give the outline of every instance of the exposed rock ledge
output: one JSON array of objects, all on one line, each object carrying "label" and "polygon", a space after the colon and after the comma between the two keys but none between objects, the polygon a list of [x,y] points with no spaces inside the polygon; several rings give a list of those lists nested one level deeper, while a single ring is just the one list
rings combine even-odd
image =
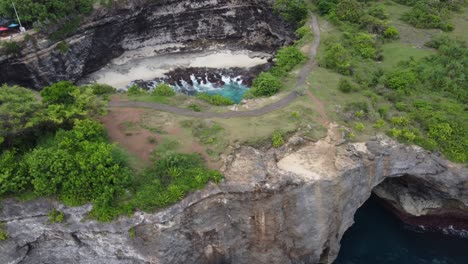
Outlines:
[{"label": "exposed rock ledge", "polygon": [[[0,243],[0,263],[211,263],[331,263],[337,255],[344,232],[352,225],[354,213],[369,197],[373,188],[387,178],[409,175],[425,186],[422,191],[436,203],[412,203],[408,213],[426,214],[448,203],[468,206],[468,173],[466,168],[445,161],[417,147],[402,145],[390,140],[381,138],[365,143],[346,144],[336,145],[338,137],[336,128],[332,128],[327,138],[301,147],[302,141],[294,136],[284,148],[265,151],[260,151],[251,147],[241,147],[226,159],[225,182],[219,185],[210,185],[202,191],[193,194],[169,209],[153,214],[137,213],[131,218],[122,218],[110,224],[98,223],[84,219],[89,206],[68,208],[53,201],[44,199],[23,203],[5,199],[0,218],[6,225],[11,238]],[[47,214],[54,207],[66,213],[65,223],[49,225]],[[135,238],[130,237],[129,231],[134,226]]]},{"label": "exposed rock ledge", "polygon": [[[26,46],[18,57],[0,54],[0,84],[5,82],[19,84],[27,87],[39,89],[46,85],[63,80],[77,81],[82,77],[99,69],[125,52],[141,49],[153,50],[154,55],[163,53],[200,51],[210,48],[220,49],[261,51],[273,53],[276,49],[291,41],[294,36],[294,29],[273,12],[271,0],[144,0],[128,1],[120,7],[111,10],[101,9],[86,19],[75,34],[64,40],[70,46],[66,52],[60,51],[57,43],[35,34],[28,40]],[[160,50],[161,46],[168,48]]]}]

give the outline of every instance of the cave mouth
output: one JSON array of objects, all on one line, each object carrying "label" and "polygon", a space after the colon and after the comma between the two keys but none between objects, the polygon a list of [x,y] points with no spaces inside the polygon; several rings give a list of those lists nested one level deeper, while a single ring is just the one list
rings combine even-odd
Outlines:
[{"label": "cave mouth", "polygon": [[341,246],[339,254],[334,264],[352,264],[356,263],[365,264],[369,263],[392,264],[396,263],[403,264],[444,263],[468,263],[468,255],[465,250],[468,248],[468,239],[456,236],[452,236],[437,232],[425,231],[421,228],[417,228],[406,224],[399,219],[377,195],[373,194],[371,196],[357,212],[354,217],[355,224],[346,231],[341,241]]},{"label": "cave mouth", "polygon": [[394,263],[404,264],[433,263],[468,263],[468,255],[466,251],[468,247],[468,216],[461,214],[460,204],[454,201],[444,205],[444,210],[432,210],[429,215],[414,216],[404,210],[413,211],[422,203],[428,204],[435,203],[435,197],[443,194],[437,191],[419,178],[407,174],[400,177],[388,178],[374,188],[370,197],[357,211],[354,217],[354,224],[345,233],[341,241],[341,248],[335,264],[347,264],[358,263],[362,264],[373,263],[389,264]]}]

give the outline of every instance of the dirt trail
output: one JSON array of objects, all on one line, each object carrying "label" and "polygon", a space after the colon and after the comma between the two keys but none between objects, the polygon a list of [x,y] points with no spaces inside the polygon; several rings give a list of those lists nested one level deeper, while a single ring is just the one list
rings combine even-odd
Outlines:
[{"label": "dirt trail", "polygon": [[[244,111],[233,111],[217,113],[209,112],[195,112],[191,110],[163,104],[131,101],[120,101],[114,100],[110,102],[109,107],[142,108],[149,108],[161,111],[169,112],[174,114],[192,117],[203,118],[219,118],[226,119],[240,117],[257,117],[282,108],[288,105],[298,97],[301,96],[300,90],[304,90],[307,78],[312,70],[316,63],[316,57],[320,41],[320,30],[317,18],[313,13],[312,15],[311,24],[314,34],[314,39],[309,52],[309,59],[306,65],[301,70],[297,79],[296,89],[286,97],[274,103],[259,109]],[[321,117],[319,121],[323,124],[328,124],[329,120],[327,116],[322,102],[307,90],[305,93],[311,98],[314,103],[316,109],[319,113]]]}]

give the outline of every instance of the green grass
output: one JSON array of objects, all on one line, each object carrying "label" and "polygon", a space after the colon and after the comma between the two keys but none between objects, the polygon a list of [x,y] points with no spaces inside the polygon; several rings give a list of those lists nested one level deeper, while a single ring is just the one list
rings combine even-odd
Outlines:
[{"label": "green grass", "polygon": [[403,60],[408,59],[412,57],[417,60],[421,59],[424,57],[434,54],[436,52],[432,49],[426,48],[416,48],[408,44],[403,43],[399,42],[392,42],[382,46],[384,58],[384,61],[380,64],[384,70],[389,70],[396,66],[399,61]]},{"label": "green grass", "polygon": [[461,12],[454,12],[452,13],[450,21],[455,27],[454,31],[451,32],[448,34],[457,39],[459,39],[468,43],[467,25],[468,23],[468,7],[465,6]]}]

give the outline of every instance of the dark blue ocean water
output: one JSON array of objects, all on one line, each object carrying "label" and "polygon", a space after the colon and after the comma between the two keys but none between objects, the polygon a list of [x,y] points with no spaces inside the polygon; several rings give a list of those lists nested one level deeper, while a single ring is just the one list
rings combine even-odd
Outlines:
[{"label": "dark blue ocean water", "polygon": [[464,239],[436,233],[424,233],[413,231],[403,225],[398,219],[379,204],[377,198],[372,196],[358,211],[355,217],[355,223],[345,234],[341,242],[341,250],[335,264],[468,264],[468,239]]}]

